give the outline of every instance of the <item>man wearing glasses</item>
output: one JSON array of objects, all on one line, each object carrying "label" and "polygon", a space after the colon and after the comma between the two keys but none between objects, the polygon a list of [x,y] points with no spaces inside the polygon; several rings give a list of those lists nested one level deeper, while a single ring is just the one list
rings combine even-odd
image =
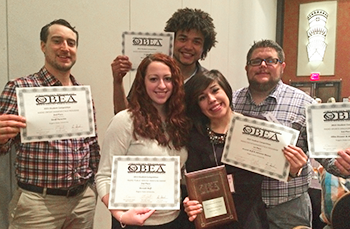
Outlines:
[{"label": "man wearing glasses", "polygon": [[[236,112],[251,116],[262,117],[268,120],[296,129],[300,131],[296,146],[285,146],[283,152],[290,164],[289,182],[285,183],[271,178],[265,177],[262,185],[262,193],[263,199],[266,204],[270,229],[281,228],[291,228],[302,225],[311,227],[312,217],[311,201],[307,191],[311,177],[312,169],[309,163],[307,154],[308,150],[306,131],[305,105],[316,102],[309,96],[300,90],[283,83],[281,79],[284,69],[286,65],[284,51],[277,43],[271,40],[263,40],[255,42],[248,52],[247,57],[246,69],[249,86],[238,90],[233,93],[233,105]],[[341,168],[345,167],[349,169],[350,165],[347,161],[350,161],[348,153],[342,152],[339,159],[320,159],[319,162],[331,173],[338,175],[348,176],[349,172]]]}]

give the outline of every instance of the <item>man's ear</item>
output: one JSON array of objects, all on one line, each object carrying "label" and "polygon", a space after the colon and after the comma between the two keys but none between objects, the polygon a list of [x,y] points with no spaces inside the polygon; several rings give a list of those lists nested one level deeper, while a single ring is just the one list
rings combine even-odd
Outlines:
[{"label": "man's ear", "polygon": [[284,70],[286,66],[286,62],[284,62],[280,65],[282,65],[282,73],[284,73]]},{"label": "man's ear", "polygon": [[41,49],[44,54],[45,52],[45,50],[44,52],[46,43],[42,41],[41,40],[40,45]]}]

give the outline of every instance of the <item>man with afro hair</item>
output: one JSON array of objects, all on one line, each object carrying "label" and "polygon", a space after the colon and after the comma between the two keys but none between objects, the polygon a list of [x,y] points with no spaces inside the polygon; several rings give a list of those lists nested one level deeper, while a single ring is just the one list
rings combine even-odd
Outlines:
[{"label": "man with afro hair", "polygon": [[[186,88],[186,84],[194,75],[199,74],[205,69],[200,65],[199,60],[204,60],[208,53],[215,44],[217,42],[215,28],[213,21],[209,14],[199,9],[182,8],[184,9],[178,9],[166,23],[164,30],[166,32],[174,32],[175,34],[173,56],[177,63],[185,79],[185,90]],[[113,61],[111,65],[114,80],[113,85],[113,92],[114,112],[117,113],[126,108],[128,102],[125,96],[125,93],[123,85],[123,77],[131,70],[131,63],[128,57],[123,55],[118,55]]]}]

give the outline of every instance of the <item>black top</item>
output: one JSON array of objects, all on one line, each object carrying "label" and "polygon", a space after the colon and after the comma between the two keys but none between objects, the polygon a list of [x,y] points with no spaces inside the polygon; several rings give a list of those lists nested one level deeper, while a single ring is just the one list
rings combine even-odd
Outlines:
[{"label": "black top", "polygon": [[[233,176],[235,192],[232,194],[238,218],[238,222],[233,225],[226,225],[221,228],[260,229],[265,229],[269,228],[266,214],[265,205],[262,199],[261,188],[263,176],[252,172],[229,165],[225,165],[227,174],[232,174]],[[224,144],[212,144],[208,136],[200,134],[195,128],[193,128],[190,135],[190,140],[188,146],[188,158],[186,162],[186,168],[187,172],[190,172],[217,166],[216,161],[218,162],[218,165],[222,165],[221,160],[224,147]],[[213,146],[216,154],[216,159],[215,161]]]}]

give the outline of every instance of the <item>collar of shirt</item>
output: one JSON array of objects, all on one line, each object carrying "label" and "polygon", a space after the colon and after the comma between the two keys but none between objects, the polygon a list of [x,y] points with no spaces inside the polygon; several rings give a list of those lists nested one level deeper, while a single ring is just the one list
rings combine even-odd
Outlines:
[{"label": "collar of shirt", "polygon": [[195,70],[190,76],[189,78],[188,76],[188,78],[184,80],[184,84],[185,83],[195,75],[196,75],[198,71],[201,67],[198,61],[197,61],[196,65],[196,69]]},{"label": "collar of shirt", "polygon": [[[283,82],[280,80],[277,84],[276,86],[265,99],[261,104],[256,104],[257,105],[261,105],[265,103],[265,102],[271,98],[273,101],[277,101],[277,100],[279,96],[283,90]],[[249,89],[249,87],[247,87],[248,92],[247,94],[247,98],[249,98],[250,102],[253,104],[255,104],[253,100],[251,93]]]},{"label": "collar of shirt", "polygon": [[[62,83],[44,67],[42,67],[38,73],[38,75],[41,79],[42,77],[42,82],[45,82],[43,86],[62,86]],[[73,85],[79,85],[76,80],[71,74],[70,77],[70,78]]]}]

